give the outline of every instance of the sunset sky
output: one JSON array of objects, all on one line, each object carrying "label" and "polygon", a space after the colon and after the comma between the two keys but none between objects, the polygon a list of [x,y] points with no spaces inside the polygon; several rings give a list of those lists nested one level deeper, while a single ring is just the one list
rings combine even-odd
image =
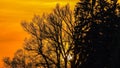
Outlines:
[{"label": "sunset sky", "polygon": [[[79,0],[0,0],[0,62],[1,62],[2,58],[6,56],[11,57],[13,56],[15,51],[18,49],[22,48],[23,46],[24,38],[27,37],[27,33],[23,30],[20,24],[22,20],[30,21],[33,18],[34,14],[39,15],[40,15],[44,12],[47,13],[51,11],[55,7],[56,3],[60,3],[60,5],[64,5],[68,3],[69,3],[72,9],[73,9],[75,5]],[[0,68],[2,64],[0,63]]]}]

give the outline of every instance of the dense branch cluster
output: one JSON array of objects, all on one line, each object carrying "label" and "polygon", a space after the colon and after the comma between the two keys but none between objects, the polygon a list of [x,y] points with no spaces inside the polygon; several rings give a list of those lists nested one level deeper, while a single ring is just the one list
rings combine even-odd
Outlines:
[{"label": "dense branch cluster", "polygon": [[68,56],[71,56],[71,52],[73,45],[73,39],[72,41],[73,36],[73,32],[74,24],[73,25],[74,20],[72,11],[70,9],[69,5],[67,5],[63,7],[60,7],[57,3],[55,10],[54,8],[53,12],[47,15],[43,14],[42,18],[36,15],[35,15],[32,21],[33,22],[22,22],[22,27],[23,25],[24,30],[30,34],[30,38],[25,40],[25,44],[24,49],[26,53],[26,59],[24,60],[26,65],[26,68],[31,64],[31,68],[38,67],[51,68],[56,67],[54,68],[59,68],[63,67],[67,68],[67,67],[70,63],[69,64],[69,60]]},{"label": "dense branch cluster", "polygon": [[9,57],[4,58],[4,63],[5,63],[7,67],[14,68],[38,68],[36,67],[45,68],[120,68],[120,6],[118,2],[118,0],[81,0],[76,4],[74,14],[73,13],[70,9],[69,5],[67,5],[63,7],[61,7],[57,4],[55,9],[54,9],[52,13],[48,14],[44,14],[41,17],[37,15],[36,14],[31,22],[25,22],[27,21],[22,22],[22,26],[26,32],[30,35],[30,38],[26,39],[25,40],[24,46],[23,50],[18,50],[15,54],[14,58],[11,61]]}]

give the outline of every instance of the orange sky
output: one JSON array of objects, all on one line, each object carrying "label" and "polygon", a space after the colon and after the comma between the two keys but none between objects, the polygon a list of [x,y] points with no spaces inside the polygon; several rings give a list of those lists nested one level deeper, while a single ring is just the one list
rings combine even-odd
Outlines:
[{"label": "orange sky", "polygon": [[[18,49],[23,47],[24,38],[28,35],[27,34],[22,28],[20,24],[22,20],[30,21],[33,18],[34,14],[40,15],[44,12],[49,12],[55,7],[56,3],[60,3],[60,5],[64,5],[68,3],[69,3],[72,9],[73,9],[74,5],[80,0],[0,0],[0,60],[2,60],[3,57],[6,56],[10,57],[14,55],[14,52]],[[1,64],[0,63],[0,68],[1,68]],[[0,61],[1,62],[3,61]]]}]

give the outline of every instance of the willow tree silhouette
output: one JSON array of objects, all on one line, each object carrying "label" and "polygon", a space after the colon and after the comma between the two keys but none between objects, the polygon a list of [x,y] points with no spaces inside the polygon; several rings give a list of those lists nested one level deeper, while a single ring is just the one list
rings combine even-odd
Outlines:
[{"label": "willow tree silhouette", "polygon": [[75,29],[74,36],[75,41],[74,52],[74,61],[71,63],[73,63],[72,68],[74,67],[77,68],[120,68],[120,6],[117,2],[117,0],[81,0],[77,3],[75,11],[75,23],[76,25],[74,29]]}]

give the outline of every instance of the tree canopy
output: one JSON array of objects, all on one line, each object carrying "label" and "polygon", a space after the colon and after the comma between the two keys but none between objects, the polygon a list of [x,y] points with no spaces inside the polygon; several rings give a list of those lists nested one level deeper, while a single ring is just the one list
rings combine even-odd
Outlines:
[{"label": "tree canopy", "polygon": [[[75,26],[75,34],[74,32],[75,38],[75,49],[78,48],[78,49],[74,52],[79,54],[77,62],[73,65],[77,68],[105,68],[103,67],[110,68],[119,68],[119,54],[120,56],[119,51],[120,47],[119,45],[120,39],[119,34],[120,36],[120,30],[119,32],[120,26],[120,15],[119,17],[120,11],[120,6],[117,1],[118,0],[79,0],[81,1],[77,3],[75,11],[75,16],[76,22],[75,22],[77,26]],[[77,57],[76,55],[75,60]],[[79,62],[80,61],[82,62]]]},{"label": "tree canopy", "polygon": [[12,60],[9,59],[9,57],[4,58],[4,63],[8,66],[6,67],[15,68],[35,68],[39,67],[46,68],[120,68],[120,6],[118,2],[118,0],[81,0],[76,4],[74,12],[70,10],[70,6],[68,5],[62,7],[61,8],[59,4],[57,4],[55,9],[49,14],[43,14],[42,16],[36,15],[34,17],[31,22],[29,22],[23,21],[21,24],[24,29],[30,36],[29,38],[25,39],[23,50],[18,50]]}]

